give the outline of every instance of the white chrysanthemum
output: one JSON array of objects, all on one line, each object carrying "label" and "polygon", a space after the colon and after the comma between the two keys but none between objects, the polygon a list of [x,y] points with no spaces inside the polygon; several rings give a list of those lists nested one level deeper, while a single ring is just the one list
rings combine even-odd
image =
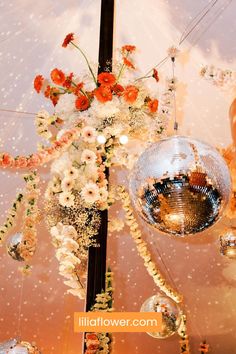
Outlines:
[{"label": "white chrysanthemum", "polygon": [[59,202],[62,206],[66,207],[70,207],[74,206],[74,201],[75,197],[72,193],[68,192],[62,192],[61,194],[60,192],[59,198]]},{"label": "white chrysanthemum", "polygon": [[93,203],[99,200],[100,197],[99,190],[98,186],[94,183],[90,182],[91,183],[87,183],[83,189],[81,191],[81,195],[85,202],[93,204],[91,203]]},{"label": "white chrysanthemum", "polygon": [[97,158],[95,153],[91,150],[86,149],[82,152],[81,157],[81,161],[82,163],[91,164],[95,164]]},{"label": "white chrysanthemum", "polygon": [[64,171],[64,176],[67,178],[71,178],[75,180],[76,179],[79,177],[79,172],[77,168],[73,167],[72,167],[69,169]]},{"label": "white chrysanthemum", "polygon": [[63,113],[73,112],[75,109],[75,104],[76,96],[72,94],[63,94],[65,95],[61,95],[60,99],[57,104],[55,110],[57,114],[59,114],[60,117],[61,115],[62,117]]},{"label": "white chrysanthemum", "polygon": [[106,202],[108,197],[108,192],[106,188],[104,187],[103,187],[99,189],[99,193],[100,197],[99,200],[102,202]]},{"label": "white chrysanthemum", "polygon": [[102,103],[96,100],[94,100],[92,105],[90,109],[90,113],[93,117],[94,116],[99,119],[104,118],[115,116],[120,110],[120,102],[119,98],[115,97],[113,97],[112,101],[109,101],[105,103]]},{"label": "white chrysanthemum", "polygon": [[96,131],[93,127],[87,126],[83,128],[81,132],[82,139],[86,142],[90,143],[94,143],[96,140],[97,135]]},{"label": "white chrysanthemum", "polygon": [[67,192],[71,191],[74,187],[75,183],[75,180],[69,177],[68,178],[64,178],[61,183],[61,188],[63,192]]},{"label": "white chrysanthemum", "polygon": [[69,155],[66,151],[66,153],[62,154],[59,159],[54,160],[54,161],[51,166],[51,170],[52,174],[56,174],[60,176],[62,176],[64,175],[64,171],[69,169],[72,167],[72,163],[70,159]]}]

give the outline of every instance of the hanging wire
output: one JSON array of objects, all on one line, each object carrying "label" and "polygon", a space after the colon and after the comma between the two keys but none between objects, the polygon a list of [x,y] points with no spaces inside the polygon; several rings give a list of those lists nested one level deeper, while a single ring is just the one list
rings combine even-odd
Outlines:
[{"label": "hanging wire", "polygon": [[232,0],[227,0],[221,8],[216,11],[215,15],[211,21],[208,24],[200,33],[193,42],[190,49],[191,49],[196,45],[199,40],[210,28],[217,20],[221,15],[228,7],[231,4]]},{"label": "hanging wire", "polygon": [[1,109],[0,107],[0,112],[14,113],[21,114],[32,115],[36,115],[36,113],[24,111],[20,111],[7,109]]},{"label": "hanging wire", "polygon": [[[214,7],[218,2],[220,0],[214,0],[214,1],[202,9],[194,18],[189,24],[186,28],[182,34],[180,39],[179,44],[180,45],[184,42],[195,29],[209,13]],[[191,28],[188,30],[186,29]],[[195,22],[196,20],[196,24]],[[205,10],[207,11],[204,11]]]},{"label": "hanging wire", "polygon": [[23,294],[24,280],[24,276],[23,273],[21,277],[20,288],[19,300],[18,317],[17,332],[17,336],[18,336],[20,340],[21,338],[21,320],[22,310]]},{"label": "hanging wire", "polygon": [[[177,114],[176,96],[176,88],[174,87],[173,92],[174,109],[174,129],[177,134],[178,129]],[[172,62],[172,80],[173,84],[175,87],[175,57],[173,57],[171,58]]]}]

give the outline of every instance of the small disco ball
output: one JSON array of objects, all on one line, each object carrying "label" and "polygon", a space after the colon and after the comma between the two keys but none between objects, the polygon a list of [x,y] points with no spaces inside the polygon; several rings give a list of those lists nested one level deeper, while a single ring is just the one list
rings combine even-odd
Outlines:
[{"label": "small disco ball", "polygon": [[196,233],[204,230],[214,224],[221,216],[229,200],[231,188],[231,182],[229,170],[225,162],[217,150],[202,142],[188,137],[177,136],[173,136],[152,145],[141,155],[136,164],[130,178],[130,191],[132,200],[137,210],[144,220],[160,231],[170,234],[179,236],[183,236]]},{"label": "small disco ball", "polygon": [[220,251],[222,255],[226,256],[231,259],[236,259],[236,233],[232,230],[225,233],[225,234],[220,237]]},{"label": "small disco ball", "polygon": [[7,246],[7,251],[10,256],[15,260],[20,261],[24,261],[24,259],[21,255],[20,250],[20,246],[22,243],[23,236],[22,233],[17,233],[13,235],[12,235],[8,241]]},{"label": "small disco ball", "polygon": [[0,344],[0,354],[7,354],[5,353],[12,354],[40,354],[40,352],[35,345],[31,344],[27,342],[21,342],[16,339],[11,339]]},{"label": "small disco ball", "polygon": [[162,312],[162,328],[161,332],[152,332],[147,334],[155,338],[164,339],[169,337],[176,333],[181,324],[182,320],[182,313],[178,305],[171,299],[166,296],[158,294],[151,297],[146,300],[143,304],[140,311],[143,312]]}]

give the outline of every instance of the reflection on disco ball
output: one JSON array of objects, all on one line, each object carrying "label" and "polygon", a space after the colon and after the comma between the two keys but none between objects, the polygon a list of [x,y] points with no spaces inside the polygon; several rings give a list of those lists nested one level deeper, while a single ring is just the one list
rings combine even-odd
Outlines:
[{"label": "reflection on disco ball", "polygon": [[151,297],[146,300],[143,304],[140,311],[143,312],[162,312],[162,328],[161,332],[156,332],[146,333],[153,337],[160,339],[164,339],[171,336],[176,333],[181,324],[182,318],[182,314],[180,309],[176,303],[171,299],[163,295],[158,294]]},{"label": "reflection on disco ball", "polygon": [[132,173],[130,181],[130,190],[132,200],[137,210],[144,220],[160,231],[174,235],[183,236],[196,233],[204,230],[215,223],[220,217],[229,200],[231,185],[229,170],[225,162],[217,150],[206,144],[197,140],[191,138],[178,136],[173,136],[154,144],[150,147],[140,156]]},{"label": "reflection on disco ball", "polygon": [[225,234],[220,237],[220,251],[222,255],[226,256],[231,259],[236,259],[236,233],[232,230],[225,233]]},{"label": "reflection on disco ball", "polygon": [[27,342],[21,342],[16,339],[12,339],[1,343],[0,344],[0,354],[41,354],[37,347],[34,345]]},{"label": "reflection on disco ball", "polygon": [[17,233],[13,235],[12,235],[8,241],[7,246],[7,251],[10,256],[15,260],[20,261],[24,261],[24,259],[21,255],[20,251],[20,247],[22,243],[23,236],[22,233]]}]

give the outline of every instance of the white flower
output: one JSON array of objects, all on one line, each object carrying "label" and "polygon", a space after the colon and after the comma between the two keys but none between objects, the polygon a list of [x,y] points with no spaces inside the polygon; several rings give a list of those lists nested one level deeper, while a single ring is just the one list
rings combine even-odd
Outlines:
[{"label": "white flower", "polygon": [[81,135],[84,141],[90,143],[94,143],[96,141],[96,137],[97,135],[96,130],[92,127],[87,126],[83,128],[81,132]]},{"label": "white flower", "polygon": [[54,161],[51,166],[51,170],[52,174],[56,174],[62,176],[64,175],[64,171],[70,169],[72,165],[72,163],[70,159],[69,155],[67,152],[63,154],[58,159],[54,160]]},{"label": "white flower", "polygon": [[64,247],[69,250],[72,251],[76,251],[78,248],[79,247],[77,242],[74,240],[70,238],[66,237],[67,238],[64,238],[62,242],[63,246]]},{"label": "white flower", "polygon": [[120,231],[124,228],[124,223],[122,219],[116,218],[111,218],[113,219],[109,220],[108,226],[109,232]]},{"label": "white flower", "polygon": [[70,280],[64,281],[64,284],[71,288],[76,289],[81,289],[81,285],[75,280],[71,279],[73,280]]},{"label": "white flower", "polygon": [[169,57],[171,58],[175,58],[179,55],[180,51],[177,47],[174,46],[170,46],[172,47],[168,48],[167,52]]},{"label": "white flower", "polygon": [[60,99],[57,104],[55,109],[56,113],[59,113],[59,116],[63,115],[63,113],[73,112],[75,109],[75,101],[76,97],[72,94],[63,94],[65,95],[61,95]]},{"label": "white flower", "polygon": [[52,237],[53,237],[57,238],[61,236],[64,225],[63,224],[59,222],[56,226],[51,227],[50,232]]},{"label": "white flower", "polygon": [[60,180],[58,178],[54,178],[52,182],[50,183],[50,187],[52,191],[52,192],[57,193],[59,193],[61,190]]},{"label": "white flower", "polygon": [[62,232],[65,237],[76,238],[77,238],[78,235],[77,232],[73,226],[69,225],[64,225],[63,228]]},{"label": "white flower", "polygon": [[81,191],[81,195],[84,200],[88,203],[93,203],[100,199],[99,190],[99,189],[97,185],[95,183],[91,182],[90,182],[85,185],[85,186]]},{"label": "white flower", "polygon": [[66,260],[68,256],[70,253],[70,252],[67,248],[63,247],[61,248],[59,248],[56,252],[56,258],[60,261]]},{"label": "white flower", "polygon": [[103,187],[99,189],[99,193],[100,197],[99,199],[102,203],[103,202],[107,201],[108,196],[108,192],[106,188],[104,187]]},{"label": "white flower", "polygon": [[75,296],[77,296],[81,299],[84,299],[86,294],[84,289],[80,288],[82,289],[76,288],[78,289],[71,289],[67,290],[67,293],[69,293]]},{"label": "white flower", "polygon": [[93,164],[95,163],[97,158],[95,153],[93,151],[86,149],[84,150],[83,151],[81,155],[81,162],[84,163],[89,164]]},{"label": "white flower", "polygon": [[69,191],[68,192],[72,190],[75,184],[75,180],[71,178],[64,178],[61,183],[61,187],[63,192],[65,191]]},{"label": "white flower", "polygon": [[69,169],[65,170],[64,175],[67,179],[69,177],[75,180],[76,179],[79,177],[79,172],[77,168],[73,167],[72,167]]},{"label": "white flower", "polygon": [[61,194],[60,192],[59,199],[59,203],[63,206],[67,207],[71,207],[74,206],[74,201],[75,197],[72,193],[68,192],[62,192]]}]

